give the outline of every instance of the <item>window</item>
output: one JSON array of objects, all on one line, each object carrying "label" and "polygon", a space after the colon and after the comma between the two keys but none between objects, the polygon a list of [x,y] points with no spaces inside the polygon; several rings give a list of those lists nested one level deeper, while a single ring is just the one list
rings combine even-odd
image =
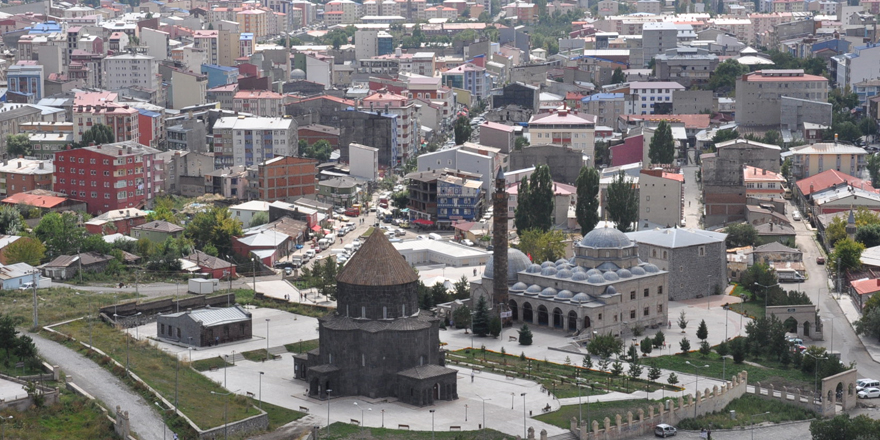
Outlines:
[{"label": "window", "polygon": [[649,288],[645,288],[643,292],[643,296],[645,297],[649,297]]},{"label": "window", "polygon": [[630,300],[635,300],[636,298],[636,293],[635,291],[631,291],[630,294]]},{"label": "window", "polygon": [[643,311],[643,315],[645,316],[649,316],[650,312],[650,308],[648,307],[644,307]]},{"label": "window", "polygon": [[603,314],[601,313],[599,313],[597,318],[598,320],[602,320],[602,318]]},{"label": "window", "polygon": [[698,249],[698,255],[701,256],[705,256],[705,246],[700,246]]},{"label": "window", "polygon": [[630,313],[630,319],[635,319],[636,317],[636,312],[635,310],[631,310]]},{"label": "window", "polygon": [[662,295],[663,293],[663,286],[661,285],[662,286],[658,286],[658,295]]},{"label": "window", "polygon": [[662,304],[658,304],[657,307],[657,312],[658,314],[662,314],[663,310],[663,306]]},{"label": "window", "polygon": [[664,250],[663,253],[663,259],[667,259],[667,251]]}]

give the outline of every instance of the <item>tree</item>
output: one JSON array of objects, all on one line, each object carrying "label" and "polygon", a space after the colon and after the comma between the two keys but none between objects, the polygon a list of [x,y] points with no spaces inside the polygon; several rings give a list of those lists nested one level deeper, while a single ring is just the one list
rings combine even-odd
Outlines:
[{"label": "tree", "polygon": [[[831,221],[829,225],[826,229],[826,245],[833,247],[838,241],[847,237],[846,230],[846,226],[848,220],[846,216],[836,216]],[[870,211],[863,207],[860,207],[854,211],[854,216],[855,224],[857,228],[873,224],[880,224],[880,217],[877,213]]]},{"label": "tree", "polygon": [[392,194],[392,205],[397,208],[402,209],[406,208],[409,202],[409,195],[408,190],[402,190]]},{"label": "tree", "polygon": [[657,363],[652,362],[648,370],[647,376],[649,380],[654,381],[655,381],[661,377],[662,375],[661,369],[655,364]]},{"label": "tree", "polygon": [[174,200],[172,196],[161,196],[154,199],[153,208],[151,212],[147,215],[146,222],[161,220],[180,225],[182,223],[180,217],[176,214],[174,204],[175,206]]},{"label": "tree", "polygon": [[864,414],[853,417],[848,414],[842,414],[830,419],[815,419],[810,424],[810,432],[813,440],[827,440],[876,439],[878,431],[880,433],[880,421],[875,420]]},{"label": "tree", "polygon": [[710,78],[707,88],[712,90],[727,89],[733,89],[736,83],[736,79],[749,72],[748,66],[743,65],[733,59],[728,59],[718,65]]},{"label": "tree", "polygon": [[636,379],[640,377],[643,371],[644,367],[638,363],[636,362],[630,362],[630,367],[628,373],[628,374],[632,379]]},{"label": "tree", "polygon": [[7,235],[18,235],[23,229],[24,222],[20,211],[15,207],[7,205],[0,206],[0,233]]},{"label": "tree", "polygon": [[103,124],[97,123],[83,133],[81,142],[77,144],[77,147],[82,148],[92,144],[99,145],[111,143],[115,142],[115,136],[112,130],[109,126]]},{"label": "tree", "polygon": [[620,360],[616,360],[612,363],[610,373],[611,373],[613,377],[619,377],[623,372],[624,371],[623,366]]},{"label": "tree", "polygon": [[473,318],[473,322],[472,326],[474,335],[475,334],[482,337],[490,333],[489,324],[489,314],[487,302],[485,296],[480,296],[476,307],[476,311]]},{"label": "tree", "polygon": [[615,223],[617,229],[623,232],[628,232],[638,220],[639,204],[638,196],[632,180],[621,170],[608,187],[607,192],[608,201],[606,208],[608,214],[608,218]]},{"label": "tree", "polygon": [[791,167],[792,165],[791,158],[786,158],[783,162],[782,166],[781,167],[781,173],[786,180],[790,179],[792,175],[791,172]]},{"label": "tree", "polygon": [[327,140],[321,139],[303,149],[300,149],[300,153],[302,157],[311,158],[316,160],[320,163],[327,162],[330,158],[333,151],[333,147]]},{"label": "tree", "polygon": [[638,363],[640,359],[639,356],[639,349],[634,345],[636,344],[631,344],[627,350],[627,352],[626,359],[630,361],[628,362]]},{"label": "tree", "polygon": [[40,264],[45,255],[46,247],[39,240],[29,237],[21,237],[14,242],[8,245],[5,251],[6,263],[13,264],[23,262],[35,267]]},{"label": "tree", "polygon": [[701,320],[696,333],[697,338],[701,340],[706,340],[708,336],[708,331],[707,326],[705,322],[705,320]]},{"label": "tree", "polygon": [[186,226],[185,230],[187,237],[193,240],[197,248],[202,248],[208,245],[214,246],[220,255],[228,255],[232,253],[232,244],[234,237],[243,235],[241,223],[233,219],[230,214],[229,209],[225,207],[213,207],[196,214],[193,218]]},{"label": "tree", "polygon": [[618,67],[613,71],[610,84],[620,84],[626,82],[626,77],[624,73],[620,67]]},{"label": "tree", "polygon": [[880,187],[880,155],[876,154],[869,154],[866,165],[873,187],[876,188]]},{"label": "tree", "polygon": [[742,338],[736,338],[730,341],[730,348],[731,354],[733,358],[734,363],[738,364],[742,364],[744,362],[747,351],[745,340]]},{"label": "tree", "polygon": [[680,328],[682,331],[682,333],[684,333],[689,321],[686,318],[686,314],[684,310],[683,309],[680,313],[679,319],[677,320],[677,324]]},{"label": "tree", "polygon": [[[771,289],[781,289],[776,285],[778,281],[774,271],[766,264],[761,263],[756,263],[751,266],[741,274],[741,285],[753,294],[753,300],[758,300],[765,299],[765,297],[772,294]],[[774,286],[769,288],[763,286]]]},{"label": "tree", "polygon": [[468,307],[463,305],[463,306],[457,308],[453,313],[454,326],[458,329],[466,329],[470,327],[471,323],[471,312]]},{"label": "tree", "polygon": [[37,357],[37,350],[33,341],[28,335],[20,335],[17,340],[13,351],[16,357],[30,367],[33,367],[39,365],[39,360]]},{"label": "tree", "polygon": [[582,167],[576,182],[577,191],[576,216],[582,235],[585,235],[594,229],[599,221],[599,216],[598,212],[599,204],[598,196],[599,190],[599,173],[595,168],[587,167]]},{"label": "tree", "polygon": [[719,130],[713,135],[712,140],[713,145],[731,140],[739,139],[739,135],[736,129],[726,129],[724,130]]},{"label": "tree", "polygon": [[727,356],[729,353],[729,349],[728,342],[724,341],[717,345],[715,351],[722,357]]},{"label": "tree", "polygon": [[470,283],[465,275],[461,275],[463,276],[453,285],[453,299],[466,299],[470,297]]},{"label": "tree", "polygon": [[880,308],[874,307],[871,311],[863,315],[859,320],[855,321],[854,325],[856,333],[870,337],[880,339]]},{"label": "tree", "polygon": [[863,316],[867,314],[872,310],[876,308],[880,307],[880,295],[875,294],[870,297],[865,303],[862,310]]},{"label": "tree", "polygon": [[520,137],[516,137],[515,142],[514,149],[518,151],[519,151],[526,147],[530,145],[528,141],[525,137],[519,136]]},{"label": "tree", "polygon": [[15,327],[15,320],[8,315],[3,315],[0,319],[0,347],[5,350],[6,357],[5,362],[8,367],[10,358],[10,350],[14,349],[17,342],[16,336],[18,332]]},{"label": "tree", "polygon": [[501,319],[497,316],[493,316],[489,323],[489,332],[493,337],[497,338],[501,334],[502,326]]},{"label": "tree", "polygon": [[640,346],[640,350],[642,354],[647,355],[651,353],[653,349],[653,339],[650,337],[646,337],[641,341]]},{"label": "tree", "polygon": [[593,337],[587,345],[587,349],[590,354],[602,358],[609,358],[614,354],[620,352],[623,347],[623,343],[621,339],[615,336],[609,332],[605,334],[598,334]]},{"label": "tree", "polygon": [[535,229],[546,232],[552,228],[552,215],[554,203],[554,186],[548,165],[538,164],[528,180],[528,185],[521,184],[518,190],[517,205],[515,213],[515,224],[518,231],[523,231],[531,229]]},{"label": "tree", "polygon": [[861,133],[866,136],[874,136],[878,133],[878,129],[877,124],[871,117],[866,117],[859,121],[858,128]]},{"label": "tree", "polygon": [[533,337],[532,333],[527,325],[525,323],[518,332],[519,336],[519,345],[531,345],[532,343]]},{"label": "tree", "polygon": [[587,369],[591,369],[593,368],[593,364],[592,359],[590,355],[585,355],[582,362],[582,366]]},{"label": "tree", "polygon": [[675,385],[680,382],[679,381],[676,374],[674,372],[670,372],[667,381],[670,385]]},{"label": "tree", "polygon": [[52,212],[45,215],[34,229],[35,236],[45,244],[49,258],[54,258],[61,255],[68,255],[76,253],[81,245],[86,233],[85,229],[78,225],[78,219],[75,214],[68,212],[61,214]]},{"label": "tree", "polygon": [[464,142],[469,141],[472,133],[472,128],[471,128],[469,119],[465,115],[460,115],[456,120],[454,124],[454,139],[456,145],[462,145]]},{"label": "tree", "polygon": [[450,296],[443,282],[437,281],[430,289],[430,294],[432,298],[432,304],[436,305],[445,303],[450,300]]},{"label": "tree", "polygon": [[594,158],[595,156],[594,165],[595,167],[599,167],[602,165],[606,165],[606,166],[611,164],[610,151],[611,153],[609,142],[603,141],[596,141],[594,151]]},{"label": "tree", "polygon": [[29,140],[29,136],[25,133],[20,133],[22,134],[7,135],[7,149],[8,157],[15,158],[21,156],[30,156],[32,153],[32,147]]},{"label": "tree", "polygon": [[658,331],[653,338],[652,343],[654,348],[659,348],[664,344],[665,340],[665,336],[663,332],[659,330]]},{"label": "tree", "polygon": [[682,338],[679,344],[683,356],[688,356],[689,352],[691,348],[690,341],[685,337],[683,338]]},{"label": "tree", "polygon": [[338,274],[339,266],[333,258],[327,258],[321,267],[320,274],[322,278],[322,287],[319,292],[332,300],[335,300],[337,288],[336,280]]},{"label": "tree", "polygon": [[726,229],[727,234],[726,243],[727,248],[732,248],[748,246],[754,246],[757,242],[758,236],[758,232],[751,224],[745,223],[736,223],[728,226]]},{"label": "tree", "polygon": [[520,231],[520,239],[519,248],[525,255],[530,255],[533,261],[543,262],[544,261],[555,261],[565,255],[565,248],[564,241],[566,237],[564,232],[557,230],[552,230],[545,232],[535,229]]},{"label": "tree", "polygon": [[650,142],[648,154],[651,165],[664,164],[672,164],[674,160],[675,148],[675,142],[672,136],[671,127],[666,121],[661,121],[658,125]]},{"label": "tree", "polygon": [[700,344],[699,350],[700,354],[704,357],[708,357],[711,351],[711,347],[707,341],[703,340]]},{"label": "tree", "polygon": [[868,248],[880,245],[880,224],[870,224],[872,225],[867,225],[857,228],[857,231],[855,235],[855,241],[863,244],[867,248]]},{"label": "tree", "polygon": [[269,217],[268,212],[261,211],[254,213],[249,224],[250,227],[254,227],[259,226],[265,224],[269,222]]},{"label": "tree", "polygon": [[[860,257],[866,246],[848,238],[839,241],[835,244],[834,249],[830,256],[830,260],[829,264],[834,270],[838,270],[842,272],[852,269],[856,269],[861,267]],[[838,267],[837,261],[840,262]]]}]

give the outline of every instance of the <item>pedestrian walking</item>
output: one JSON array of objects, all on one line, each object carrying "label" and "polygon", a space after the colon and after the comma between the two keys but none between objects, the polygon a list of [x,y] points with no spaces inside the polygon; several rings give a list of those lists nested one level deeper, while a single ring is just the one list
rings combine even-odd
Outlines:
[{"label": "pedestrian walking", "polygon": [[475,374],[473,370],[472,371],[471,376],[471,380],[472,384],[474,382]]}]

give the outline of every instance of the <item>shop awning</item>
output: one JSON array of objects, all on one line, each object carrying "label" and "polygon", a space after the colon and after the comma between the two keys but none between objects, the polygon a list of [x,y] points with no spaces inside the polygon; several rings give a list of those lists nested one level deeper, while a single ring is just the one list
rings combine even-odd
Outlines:
[{"label": "shop awning", "polygon": [[412,223],[420,225],[429,226],[430,226],[434,224],[432,221],[424,219],[417,219],[412,221]]},{"label": "shop awning", "polygon": [[316,224],[311,228],[314,232],[318,232],[322,229],[320,225]]}]

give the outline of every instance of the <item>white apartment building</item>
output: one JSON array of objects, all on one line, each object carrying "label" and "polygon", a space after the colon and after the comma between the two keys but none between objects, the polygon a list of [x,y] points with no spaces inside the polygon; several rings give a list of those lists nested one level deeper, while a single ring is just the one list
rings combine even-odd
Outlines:
[{"label": "white apartment building", "polygon": [[338,24],[351,24],[356,23],[363,14],[363,5],[350,0],[334,0],[325,4],[325,14],[324,12],[325,21],[328,26]]},{"label": "white apartment building", "polygon": [[595,139],[595,130],[596,116],[571,110],[559,110],[532,116],[529,122],[530,143],[534,145],[551,144],[569,147],[583,152],[589,159],[590,164],[594,163]]},{"label": "white apartment building", "polygon": [[878,77],[877,66],[880,65],[880,45],[869,43],[870,44],[857,46],[853,48],[852,52],[832,57],[831,60],[831,72],[837,74],[831,78],[836,82],[838,87],[843,88],[848,87],[853,88],[855,84],[868,80],[875,79]]},{"label": "white apartment building", "polygon": [[419,145],[421,128],[418,117],[418,110],[413,100],[405,96],[395,94],[384,91],[366,97],[362,101],[362,108],[366,110],[379,111],[397,115],[397,151],[400,156],[394,159],[400,163],[405,163],[408,158],[415,154]]},{"label": "white apartment building", "polygon": [[233,116],[219,118],[215,123],[213,128],[215,159],[215,166],[226,167],[236,165],[251,166],[279,156],[298,156],[298,127],[296,121],[290,118],[253,117]]},{"label": "white apartment building", "polygon": [[677,82],[630,82],[630,96],[627,100],[626,105],[626,112],[629,114],[654,114],[656,104],[668,104],[671,112],[671,106],[673,93],[678,90],[683,90],[686,88]]},{"label": "white apartment building", "polygon": [[219,31],[215,30],[195,30],[193,35],[194,47],[201,49],[205,51],[207,60],[206,64],[219,65]]},{"label": "white apartment building", "polygon": [[132,87],[139,87],[148,90],[158,90],[161,85],[161,79],[158,72],[158,62],[154,57],[140,54],[123,54],[105,58],[104,63],[106,75],[105,78],[105,83],[110,90],[117,90]]}]

